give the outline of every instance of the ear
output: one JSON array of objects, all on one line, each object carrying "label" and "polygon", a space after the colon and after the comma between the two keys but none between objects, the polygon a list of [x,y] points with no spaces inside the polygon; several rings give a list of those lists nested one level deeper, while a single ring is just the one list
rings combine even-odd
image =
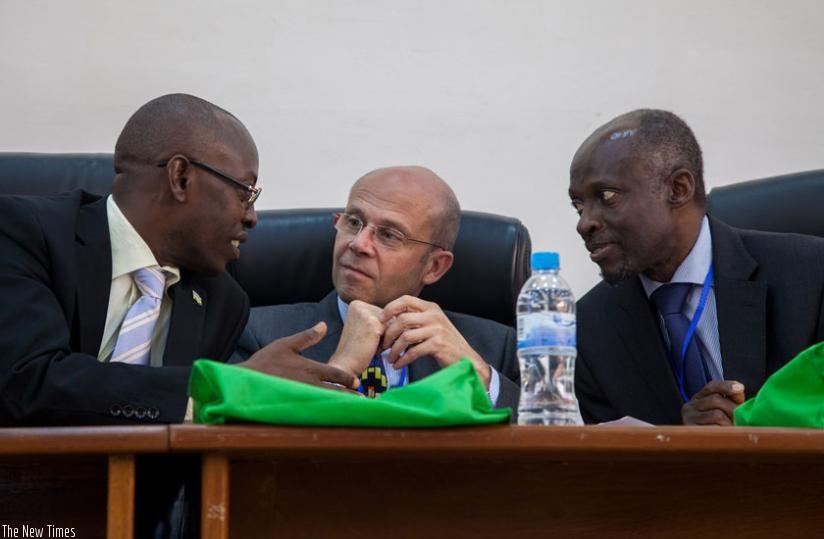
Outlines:
[{"label": "ear", "polygon": [[423,285],[429,285],[438,281],[451,267],[453,263],[454,257],[453,252],[438,249],[429,255],[428,267],[422,279]]},{"label": "ear", "polygon": [[668,201],[672,207],[680,207],[688,204],[694,200],[695,192],[695,178],[689,170],[681,168],[673,172],[668,179],[669,197]]},{"label": "ear", "polygon": [[188,196],[188,191],[190,183],[187,175],[191,170],[188,160],[181,155],[176,155],[171,158],[166,166],[167,181],[169,186],[170,193],[175,200],[179,202],[185,202]]}]

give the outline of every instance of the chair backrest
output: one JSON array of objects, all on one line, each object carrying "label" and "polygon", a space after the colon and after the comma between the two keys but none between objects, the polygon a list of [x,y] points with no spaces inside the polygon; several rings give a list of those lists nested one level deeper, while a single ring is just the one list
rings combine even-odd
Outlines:
[{"label": "chair backrest", "polygon": [[[334,233],[331,214],[339,209],[318,208],[314,209],[258,210],[258,226],[250,232],[248,242],[241,247],[242,257],[228,269],[249,295],[253,306],[316,301],[332,290],[331,270]],[[516,299],[522,285],[530,274],[531,241],[528,231],[518,219],[480,212],[463,211],[459,236],[454,249],[456,263],[439,282],[423,290],[422,298],[438,303],[445,309],[483,317],[514,326]],[[58,154],[0,153],[0,194],[51,194],[77,188],[104,195],[109,194],[114,173],[112,154]]]},{"label": "chair backrest", "polygon": [[708,210],[710,214],[733,226],[765,231],[802,233],[824,237],[824,212],[821,207],[821,202],[824,197],[824,169],[822,169],[736,183],[712,189],[708,197]]}]

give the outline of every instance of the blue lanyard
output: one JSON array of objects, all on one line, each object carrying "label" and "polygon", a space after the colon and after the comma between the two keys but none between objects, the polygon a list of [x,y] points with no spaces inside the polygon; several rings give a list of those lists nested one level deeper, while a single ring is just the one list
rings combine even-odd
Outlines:
[{"label": "blue lanyard", "polygon": [[679,389],[684,402],[687,402],[689,399],[686,393],[684,382],[685,374],[685,359],[687,350],[692,339],[696,331],[698,323],[703,313],[707,300],[708,296],[714,280],[714,272],[712,262],[703,283],[702,290],[698,305],[686,332],[680,353],[680,365],[676,375],[678,380]]}]

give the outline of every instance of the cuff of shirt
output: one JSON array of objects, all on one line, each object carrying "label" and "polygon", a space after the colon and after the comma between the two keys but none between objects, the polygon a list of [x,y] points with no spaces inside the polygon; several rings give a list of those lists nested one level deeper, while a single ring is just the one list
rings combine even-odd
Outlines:
[{"label": "cuff of shirt", "polygon": [[491,403],[493,407],[496,406],[500,391],[500,376],[494,368],[490,366],[490,379],[489,388],[487,393]]},{"label": "cuff of shirt", "polygon": [[188,397],[186,411],[184,416],[183,423],[189,423],[189,424],[193,422],[193,401],[191,397]]}]

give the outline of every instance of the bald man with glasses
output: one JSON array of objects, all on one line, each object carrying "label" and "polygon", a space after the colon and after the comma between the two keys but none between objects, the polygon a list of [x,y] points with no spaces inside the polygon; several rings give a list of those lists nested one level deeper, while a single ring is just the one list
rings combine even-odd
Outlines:
[{"label": "bald man with glasses", "polygon": [[417,297],[425,286],[435,283],[449,270],[453,262],[452,248],[457,237],[461,214],[459,204],[452,189],[432,171],[422,167],[390,167],[373,171],[360,178],[353,186],[344,212],[331,217],[337,232],[332,255],[334,289],[321,302],[253,308],[246,328],[241,336],[234,360],[241,361],[273,340],[324,322],[328,328],[327,336],[317,344],[302,351],[304,356],[339,368],[360,377],[362,391],[369,394],[414,382],[465,357],[469,359],[488,390],[491,402],[498,407],[516,407],[519,394],[519,374],[514,330],[510,327],[477,317],[444,311],[436,304]]}]

